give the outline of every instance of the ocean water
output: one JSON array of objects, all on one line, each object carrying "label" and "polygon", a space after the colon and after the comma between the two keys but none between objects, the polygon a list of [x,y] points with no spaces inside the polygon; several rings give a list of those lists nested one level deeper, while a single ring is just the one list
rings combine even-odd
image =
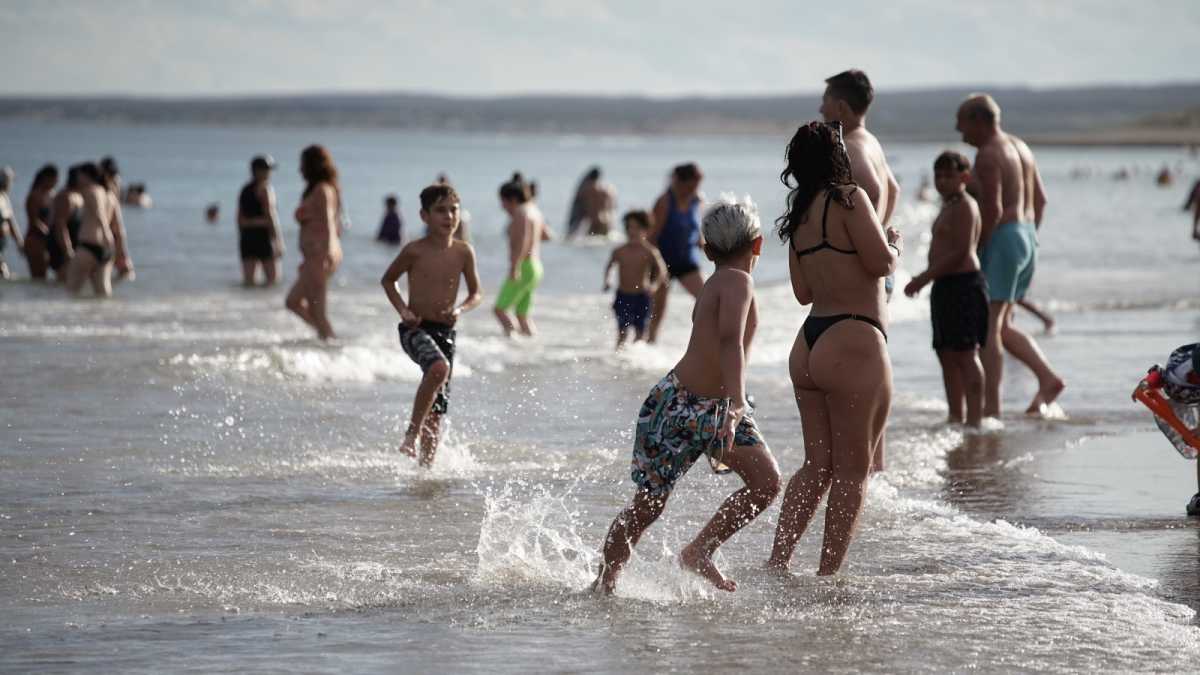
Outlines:
[{"label": "ocean water", "polygon": [[[735,594],[720,593],[674,566],[674,556],[739,481],[697,467],[680,484],[663,518],[646,534],[613,599],[587,594],[606,526],[632,493],[628,465],[634,418],[645,392],[677,361],[687,339],[689,297],[674,292],[661,344],[612,352],[611,297],[599,292],[610,241],[545,247],[546,278],[533,313],[542,334],[534,341],[507,341],[485,307],[463,318],[448,435],[431,472],[395,452],[420,373],[396,344],[395,316],[377,281],[394,252],[372,242],[386,192],[399,193],[408,232],[419,231],[415,195],[441,170],[450,174],[470,212],[485,290],[493,298],[506,265],[496,187],[516,169],[538,180],[544,212],[560,227],[576,180],[592,164],[603,165],[623,208],[648,207],[674,163],[697,160],[706,171],[705,192],[751,193],[769,222],[781,212],[784,192],[777,180],[786,139],[441,135],[329,129],[187,128],[0,122],[0,162],[16,167],[18,200],[38,164],[115,154],[128,181],[146,181],[156,207],[125,212],[138,280],[118,285],[111,302],[80,301],[22,279],[0,286],[0,670],[528,672],[723,671],[1191,671],[1200,663],[1200,529],[1181,515],[1195,485],[1195,465],[1179,459],[1128,395],[1145,369],[1200,332],[1200,253],[1178,208],[1200,165],[1180,150],[1037,149],[1050,199],[1034,296],[1058,315],[1058,333],[1041,344],[1068,381],[1061,420],[1028,420],[1018,414],[1035,389],[1031,375],[1009,363],[1003,428],[972,435],[945,424],[940,375],[929,342],[927,298],[893,300],[890,339],[897,393],[889,429],[889,470],[873,478],[859,532],[839,578],[815,578],[822,518],[810,526],[788,577],[761,572],[773,534],[777,504],[720,550],[717,563],[741,584]],[[284,282],[294,279],[298,150],[312,141],[328,145],[341,169],[349,216],[345,262],[329,292],[338,344],[325,347],[283,309],[284,290],[242,290],[232,216],[250,155],[270,151],[281,164],[275,182],[288,243]],[[802,439],[785,363],[804,314],[787,288],[785,248],[770,243],[756,272],[762,324],[747,375],[763,433],[787,476],[803,463]],[[942,146],[886,144],[907,192],[894,220],[909,241],[904,277],[921,269],[925,235],[937,207],[915,201],[916,184]],[[1169,190],[1153,186],[1153,170],[1177,164],[1185,178]],[[203,206],[220,201],[222,222],[203,223]],[[1109,178],[1121,166],[1135,171],[1129,182]],[[28,271],[9,249],[8,261],[23,278]]]}]

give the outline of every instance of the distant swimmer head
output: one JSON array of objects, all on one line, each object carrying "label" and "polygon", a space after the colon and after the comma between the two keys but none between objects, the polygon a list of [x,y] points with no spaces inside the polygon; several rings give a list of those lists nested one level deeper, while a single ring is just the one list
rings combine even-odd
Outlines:
[{"label": "distant swimmer head", "polygon": [[848,209],[854,209],[854,191],[843,188],[854,185],[849,159],[842,136],[841,124],[835,121],[828,123],[814,121],[799,127],[788,144],[785,153],[786,165],[780,176],[781,182],[791,190],[787,198],[786,212],[776,220],[777,230],[782,241],[788,242],[796,228],[805,221],[810,205],[820,192],[831,189],[833,199]]},{"label": "distant swimmer head", "polygon": [[107,178],[112,178],[120,175],[119,167],[115,159],[111,156],[104,156],[99,163],[99,168],[103,176]]},{"label": "distant swimmer head", "polygon": [[251,174],[256,178],[264,177],[270,173],[270,171],[276,168],[276,163],[272,156],[268,155],[257,155],[251,160],[250,165]]},{"label": "distant swimmer head", "polygon": [[1001,117],[1001,111],[999,105],[989,94],[972,94],[965,99],[958,109],[956,119],[956,130],[961,133],[964,142],[976,146],[982,143],[999,128]]},{"label": "distant swimmer head", "polygon": [[503,207],[509,211],[531,200],[536,194],[536,184],[527,182],[520,172],[514,172],[511,179],[501,184],[499,191],[499,196]]},{"label": "distant swimmer head", "polygon": [[969,159],[961,153],[954,151],[948,150],[941,153],[933,163],[935,189],[944,197],[952,195],[963,191],[970,178],[970,171],[971,165]]},{"label": "distant swimmer head", "polygon": [[314,144],[307,147],[301,152],[299,172],[307,183],[303,194],[307,196],[320,182],[326,182],[332,185],[335,190],[339,190],[337,169],[333,162],[331,155],[323,146]]},{"label": "distant swimmer head", "polygon": [[77,190],[80,185],[80,172],[81,164],[76,164],[69,167],[68,169],[66,181],[66,188],[73,190]]},{"label": "distant swimmer head", "polygon": [[826,122],[836,121],[845,122],[861,119],[867,112],[874,98],[874,90],[868,77],[862,70],[852,69],[837,74],[826,79],[826,88],[819,111]]},{"label": "distant swimmer head", "polygon": [[394,194],[390,194],[385,197],[385,207],[389,210],[394,210],[398,207],[399,203],[398,197]]},{"label": "distant swimmer head", "polygon": [[762,234],[758,209],[748,194],[740,199],[731,194],[722,194],[720,198],[708,209],[702,220],[701,227],[705,252],[709,259],[719,264],[740,256],[749,252],[756,256],[761,252]]},{"label": "distant swimmer head", "polygon": [[584,180],[593,181],[598,181],[602,175],[602,171],[600,167],[594,166],[588,170],[584,177]]},{"label": "distant swimmer head", "polygon": [[105,184],[104,177],[100,168],[94,163],[90,162],[86,162],[81,164],[77,165],[78,173],[78,179],[80,187],[88,187],[93,185],[100,186]]}]

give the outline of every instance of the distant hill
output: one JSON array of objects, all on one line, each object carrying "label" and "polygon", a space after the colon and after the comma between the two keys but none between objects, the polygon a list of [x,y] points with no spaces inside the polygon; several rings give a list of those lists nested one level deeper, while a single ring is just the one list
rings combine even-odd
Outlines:
[{"label": "distant hill", "polygon": [[[148,124],[163,123],[344,126],[499,132],[549,132],[594,134],[777,134],[791,132],[800,122],[817,117],[819,94],[748,97],[683,97],[679,98],[544,96],[478,98],[390,93],[372,94],[315,94],[227,98],[55,97],[0,97],[0,118],[103,121]],[[1200,82],[1142,87],[1110,86],[1064,89],[960,87],[878,93],[869,123],[877,133],[894,140],[943,140],[954,138],[954,112],[963,98],[973,91],[989,91],[1001,104],[1006,129],[1045,140],[1063,139],[1069,142],[1121,142],[1122,135],[1142,138],[1141,142],[1187,142],[1200,137]]]}]

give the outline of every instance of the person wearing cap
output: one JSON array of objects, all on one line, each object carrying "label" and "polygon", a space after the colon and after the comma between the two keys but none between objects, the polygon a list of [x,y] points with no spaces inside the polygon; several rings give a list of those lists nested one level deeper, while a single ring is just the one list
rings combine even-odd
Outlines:
[{"label": "person wearing cap", "polygon": [[270,174],[276,163],[269,155],[260,155],[253,158],[250,164],[252,178],[242,189],[238,200],[237,221],[239,229],[239,244],[243,273],[243,286],[255,286],[255,272],[257,265],[262,267],[266,285],[274,285],[278,276],[278,261],[283,253],[283,244],[279,232],[275,194],[269,182]]},{"label": "person wearing cap", "polygon": [[0,171],[0,278],[6,279],[10,278],[10,272],[3,255],[9,236],[13,239],[17,251],[23,251],[24,244],[14,210],[9,196],[9,192],[15,177],[14,171],[9,166],[4,166]]}]

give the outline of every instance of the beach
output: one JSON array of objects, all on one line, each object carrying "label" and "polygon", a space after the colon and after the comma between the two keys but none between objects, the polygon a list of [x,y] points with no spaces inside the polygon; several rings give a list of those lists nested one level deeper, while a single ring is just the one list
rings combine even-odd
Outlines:
[{"label": "beach", "polygon": [[[928,297],[892,299],[889,341],[897,389],[888,431],[888,470],[872,478],[860,528],[839,578],[815,578],[822,519],[804,535],[790,576],[764,572],[779,502],[720,550],[718,561],[740,588],[726,595],[678,569],[673,558],[737,481],[698,464],[681,483],[663,519],[648,532],[613,599],[587,594],[607,522],[633,492],[628,469],[636,410],[649,389],[682,354],[689,328],[687,295],[676,289],[660,343],[613,353],[612,297],[599,291],[611,242],[551,243],[543,251],[546,278],[535,311],[541,334],[535,341],[506,341],[485,309],[461,319],[449,434],[430,472],[396,453],[420,372],[397,345],[395,316],[377,281],[395,252],[372,241],[385,193],[398,192],[408,234],[419,230],[416,193],[444,170],[469,211],[488,308],[507,269],[496,188],[516,168],[539,183],[539,205],[559,233],[576,181],[590,164],[602,165],[623,209],[650,206],[673,163],[696,160],[705,170],[704,192],[753,194],[768,224],[783,211],[784,190],[778,181],[786,138],[513,135],[293,128],[138,126],[2,121],[0,157],[17,169],[17,197],[39,164],[116,154],[127,177],[146,182],[156,206],[124,213],[139,278],[117,286],[111,302],[77,301],[24,279],[0,285],[0,360],[3,364],[0,531],[0,666],[4,671],[621,672],[632,670],[815,672],[1191,671],[1200,660],[1200,523],[1182,512],[1196,488],[1196,465],[1180,458],[1129,394],[1141,376],[1200,329],[1200,254],[1180,205],[1200,167],[1183,149],[1035,147],[1050,198],[1032,296],[1057,314],[1058,332],[1040,343],[1067,380],[1063,419],[1033,420],[1020,415],[1036,385],[1024,369],[1006,368],[1004,427],[976,434],[946,424],[941,377],[930,343]],[[338,344],[322,346],[282,306],[298,258],[292,211],[301,193],[296,156],[311,141],[326,144],[339,164],[351,226],[344,236],[345,262],[329,288]],[[786,360],[804,315],[787,284],[786,249],[770,237],[755,275],[761,319],[747,374],[759,424],[786,477],[802,464],[803,446]],[[233,209],[250,155],[272,153],[286,243],[282,288],[240,289]],[[920,268],[935,205],[915,202],[916,184],[946,143],[901,144],[882,139],[905,191],[893,222],[909,242],[898,287]],[[1161,165],[1180,166],[1183,177],[1167,190],[1152,184]],[[221,223],[204,224],[203,206],[221,202]],[[8,263],[24,277],[27,269],[9,250]]]}]

